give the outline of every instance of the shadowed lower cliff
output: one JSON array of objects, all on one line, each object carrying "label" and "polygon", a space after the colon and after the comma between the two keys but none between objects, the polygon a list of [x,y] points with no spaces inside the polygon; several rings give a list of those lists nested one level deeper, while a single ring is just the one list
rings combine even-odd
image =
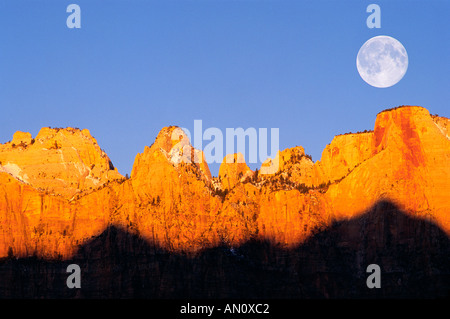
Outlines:
[{"label": "shadowed lower cliff", "polygon": [[[5,298],[262,298],[433,298],[450,296],[450,245],[448,236],[436,225],[422,218],[417,218],[405,213],[390,201],[381,201],[357,217],[335,223],[323,231],[316,233],[301,245],[286,249],[268,241],[249,241],[237,247],[222,246],[203,250],[191,255],[169,252],[152,242],[148,242],[117,227],[108,227],[103,233],[84,244],[71,260],[48,260],[33,258],[3,258],[0,262],[0,297]],[[70,289],[66,287],[66,266],[74,262],[81,267],[81,289]],[[374,262],[381,267],[381,289],[366,288],[366,266]]]}]

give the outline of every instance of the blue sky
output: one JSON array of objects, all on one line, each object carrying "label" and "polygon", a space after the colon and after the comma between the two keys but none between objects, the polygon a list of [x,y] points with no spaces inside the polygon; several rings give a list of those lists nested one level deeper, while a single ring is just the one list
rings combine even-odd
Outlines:
[{"label": "blue sky", "polygon": [[[162,126],[177,125],[193,130],[194,119],[202,119],[204,128],[217,127],[224,131],[228,127],[280,128],[280,149],[301,145],[314,161],[319,160],[323,149],[338,134],[373,129],[376,114],[384,109],[401,105],[422,105],[434,114],[450,117],[450,29],[449,25],[450,1],[316,1],[196,0],[172,1],[56,0],[50,1],[0,0],[0,143],[8,142],[16,130],[31,132],[34,137],[43,126],[88,128],[122,174],[130,173],[136,154],[143,151],[145,145],[151,145]],[[393,87],[382,89],[371,87],[361,79],[356,68],[356,55],[364,42],[376,35],[389,35],[400,41],[408,52],[409,66],[405,77]],[[81,6],[81,29],[68,29],[66,8],[71,2]],[[381,6],[381,29],[368,29],[366,8],[371,2]],[[217,175],[218,165],[211,166],[213,175]]]}]

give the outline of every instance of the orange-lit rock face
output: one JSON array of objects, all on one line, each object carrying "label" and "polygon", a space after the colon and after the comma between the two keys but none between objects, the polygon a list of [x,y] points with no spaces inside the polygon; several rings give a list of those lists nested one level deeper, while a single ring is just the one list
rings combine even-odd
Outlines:
[{"label": "orange-lit rock face", "polygon": [[322,154],[321,160],[315,166],[315,183],[321,183],[334,182],[343,178],[357,166],[372,156],[373,138],[373,132],[363,132],[365,133],[346,134],[337,136],[332,140],[331,144],[327,145]]},{"label": "orange-lit rock face", "polygon": [[[202,152],[193,148],[184,132],[175,126],[163,128],[152,145],[136,156],[130,180],[125,180],[109,166],[109,160],[86,130],[64,129],[42,129],[34,141],[29,133],[17,132],[10,143],[0,146],[0,256],[6,256],[9,252],[21,256],[69,257],[81,244],[100,233],[109,225],[117,225],[171,250],[193,251],[222,244],[235,246],[255,238],[289,246],[300,243],[316,232],[329,226],[333,221],[353,217],[363,212],[382,199],[389,199],[411,214],[433,220],[450,234],[450,202],[447,197],[450,192],[450,141],[448,135],[449,119],[430,115],[426,109],[419,107],[403,107],[378,113],[373,131],[336,136],[323,152],[321,160],[314,164],[300,146],[278,152],[276,158],[266,162],[258,172],[251,171],[238,153],[228,155],[221,166],[218,178],[212,178]],[[71,198],[78,191],[80,196]]]},{"label": "orange-lit rock face", "polygon": [[235,154],[229,154],[224,158],[219,170],[219,177],[221,184],[224,189],[231,189],[237,184],[253,177],[254,173],[247,165],[245,162],[244,156],[240,153]]},{"label": "orange-lit rock face", "polygon": [[[169,127],[161,130],[153,145],[145,148],[144,153],[137,155],[129,182],[134,196],[128,199],[136,206],[131,210],[122,210],[123,215],[132,215],[128,219],[132,219],[133,215],[140,234],[171,249],[183,249],[194,250],[204,246],[215,245],[219,240],[212,227],[220,200],[212,195],[211,182],[212,178],[202,152],[193,148],[183,131],[176,127]],[[117,200],[121,201],[125,195],[121,195]]]},{"label": "orange-lit rock face", "polygon": [[450,168],[449,164],[450,141],[442,132],[430,116],[426,109],[419,107],[404,107],[380,113],[377,117],[374,130],[373,155],[357,167],[345,178],[340,183],[331,186],[327,194],[338,215],[352,215],[363,210],[368,205],[382,198],[388,198],[397,202],[404,209],[418,214],[434,216],[446,230],[450,230],[447,214],[450,208],[448,196],[450,189]]},{"label": "orange-lit rock face", "polygon": [[15,132],[11,142],[0,145],[0,172],[9,173],[17,179],[37,189],[69,198],[80,192],[88,192],[101,186],[108,181],[123,178],[112,165],[106,153],[102,151],[94,138],[90,135],[89,131],[69,128],[65,129],[59,129],[43,128],[33,140],[30,133]]},{"label": "orange-lit rock face", "polygon": [[16,257],[24,257],[32,255],[37,255],[47,257],[67,256],[74,252],[76,245],[76,239],[72,236],[73,230],[82,231],[85,237],[95,234],[94,228],[101,225],[90,223],[82,224],[78,223],[78,218],[88,215],[88,210],[77,215],[77,206],[71,204],[66,200],[58,196],[46,195],[18,181],[8,174],[0,172],[0,195],[2,199],[0,203],[0,225],[1,229],[0,256],[6,256],[11,249]]},{"label": "orange-lit rock face", "polygon": [[446,136],[449,140],[450,138],[450,119],[444,117],[440,117],[436,115],[432,115],[432,118],[436,125],[444,136]]}]

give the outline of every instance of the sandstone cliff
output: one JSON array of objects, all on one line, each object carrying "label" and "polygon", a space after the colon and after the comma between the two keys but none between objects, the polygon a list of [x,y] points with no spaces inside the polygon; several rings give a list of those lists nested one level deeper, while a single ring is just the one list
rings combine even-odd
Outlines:
[{"label": "sandstone cliff", "polygon": [[240,182],[244,182],[248,179],[253,177],[254,173],[247,165],[245,161],[244,157],[242,153],[238,153],[236,154],[229,154],[224,158],[219,170],[219,174],[218,176],[221,183],[220,183],[223,189],[231,189]]},{"label": "sandstone cliff", "polygon": [[427,110],[421,107],[401,107],[378,114],[371,143],[372,155],[355,168],[340,182],[331,186],[327,193],[328,200],[333,206],[333,210],[337,217],[342,216],[353,216],[382,198],[390,199],[399,205],[403,209],[413,214],[425,216],[436,222],[449,233],[450,227],[448,213],[450,209],[450,202],[447,195],[450,191],[450,172],[449,159],[450,141],[437,126]]},{"label": "sandstone cliff", "polygon": [[0,172],[9,173],[17,179],[34,187],[35,189],[49,193],[61,195],[66,198],[70,198],[78,193],[91,191],[109,181],[124,178],[117,172],[107,154],[100,147],[87,129],[82,130],[71,128],[62,129],[48,128],[42,128],[34,140],[30,133],[16,132],[11,142],[0,145]]},{"label": "sandstone cliff", "polygon": [[257,172],[250,170],[239,153],[225,156],[218,178],[212,177],[202,151],[194,149],[184,131],[174,126],[163,128],[152,145],[136,156],[130,179],[126,180],[114,169],[108,157],[100,148],[87,130],[43,128],[34,141],[29,133],[16,132],[12,141],[0,146],[0,255],[59,257],[68,258],[82,245],[108,227],[116,226],[171,251],[195,252],[204,248],[222,245],[233,247],[254,239],[265,240],[277,245],[288,247],[304,242],[337,221],[356,217],[381,200],[390,200],[408,214],[432,221],[450,234],[450,203],[447,198],[450,191],[450,141],[448,137],[448,119],[431,115],[423,107],[407,106],[378,113],[373,131],[336,136],[324,150],[320,161],[314,163],[300,146],[278,152],[276,158],[267,160]]}]

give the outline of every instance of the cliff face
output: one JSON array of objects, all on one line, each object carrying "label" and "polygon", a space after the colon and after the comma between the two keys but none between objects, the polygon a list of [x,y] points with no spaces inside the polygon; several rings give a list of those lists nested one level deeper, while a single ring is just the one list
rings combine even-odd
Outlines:
[{"label": "cliff face", "polygon": [[70,198],[79,193],[91,191],[109,181],[123,178],[117,171],[104,151],[100,147],[87,129],[82,130],[70,128],[62,129],[42,128],[34,140],[30,133],[16,132],[11,142],[0,145],[0,172],[9,173],[18,180],[28,184],[38,190],[60,195],[66,198]]},{"label": "cliff face", "polygon": [[346,176],[356,167],[373,155],[373,144],[374,132],[366,132],[364,133],[346,134],[336,136],[329,145],[327,145],[322,154],[321,160],[317,162],[314,168],[314,181],[316,184],[332,182],[338,181]]},{"label": "cliff face", "polygon": [[327,194],[337,216],[352,216],[361,211],[381,198],[387,198],[394,201],[403,209],[415,214],[428,216],[438,222],[446,231],[450,230],[448,215],[450,204],[447,194],[450,190],[450,172],[449,159],[450,141],[437,126],[426,109],[419,107],[404,107],[382,112],[377,116],[372,144],[372,156],[363,162],[344,178],[341,182],[331,186]]},{"label": "cliff face", "polygon": [[[210,230],[220,201],[217,197],[211,195],[211,189],[212,177],[202,152],[193,148],[184,132],[176,127],[168,127],[161,130],[153,145],[145,148],[144,153],[137,155],[130,179],[127,183],[133,191],[134,196],[128,198],[134,205],[121,210],[122,219],[134,219],[139,233],[145,238],[150,239],[171,249],[184,249],[189,250],[212,243],[216,243],[217,239]],[[122,194],[117,199],[119,205],[124,205]]]},{"label": "cliff face", "polygon": [[231,189],[237,185],[238,183],[243,182],[250,178],[254,177],[254,172],[248,167],[245,161],[243,154],[238,153],[236,154],[229,154],[224,158],[219,170],[219,174],[220,186],[224,189]]},{"label": "cliff face", "polygon": [[385,111],[377,115],[374,131],[336,136],[323,152],[321,160],[314,164],[300,146],[278,152],[276,158],[267,160],[257,172],[250,170],[240,154],[228,154],[220,168],[218,179],[212,177],[202,152],[193,148],[184,132],[175,126],[163,128],[152,145],[136,156],[130,179],[126,180],[114,169],[108,157],[100,148],[87,130],[67,129],[42,129],[34,141],[29,133],[16,132],[11,142],[0,145],[0,256],[12,255],[23,257],[32,255],[69,258],[80,246],[112,225],[118,227],[169,250],[194,252],[204,248],[222,245],[237,246],[253,239],[262,239],[287,247],[304,242],[337,221],[356,217],[381,200],[390,200],[411,216],[420,216],[436,223],[450,235],[450,224],[448,195],[450,191],[450,142],[447,131],[448,119],[430,115],[425,108],[411,106]]}]

